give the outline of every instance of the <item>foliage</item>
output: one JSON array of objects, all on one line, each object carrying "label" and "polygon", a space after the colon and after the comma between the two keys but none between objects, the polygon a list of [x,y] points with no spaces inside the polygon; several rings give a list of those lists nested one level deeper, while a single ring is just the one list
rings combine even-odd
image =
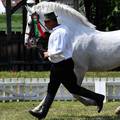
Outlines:
[{"label": "foliage", "polygon": [[102,29],[102,27],[106,30],[115,30],[120,29],[119,18],[120,20],[120,14],[119,16],[120,11],[119,7],[120,5],[120,1],[118,0],[102,0],[104,1],[102,7],[102,9],[99,9],[103,12],[100,14],[102,14],[100,22],[100,25],[99,25]]},{"label": "foliage", "polygon": [[[80,103],[77,101],[58,101],[54,102],[46,118],[46,120],[120,120],[120,116],[116,116],[114,112],[117,107],[119,106],[119,102],[108,102],[104,104],[104,107],[102,112],[100,113],[98,113],[96,107],[94,106],[85,106]],[[0,120],[37,120],[29,114],[28,111],[30,109],[34,106],[38,105],[40,103],[38,102],[33,101],[31,102],[14,102],[0,103]]]},{"label": "foliage", "polygon": [[91,22],[97,26],[97,29],[102,30],[113,30],[120,29],[119,18],[120,20],[120,0],[84,0],[86,12],[87,17]]},{"label": "foliage", "polygon": [[109,28],[109,30],[113,30],[120,29],[120,21],[119,23],[120,15],[120,1],[118,0],[112,0],[112,5],[114,6],[112,11],[108,16],[108,20],[107,18],[108,22],[107,20],[106,24]]}]

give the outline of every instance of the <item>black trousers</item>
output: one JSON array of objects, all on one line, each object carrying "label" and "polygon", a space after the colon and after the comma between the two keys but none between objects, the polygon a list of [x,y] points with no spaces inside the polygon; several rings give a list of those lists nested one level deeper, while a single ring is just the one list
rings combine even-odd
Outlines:
[{"label": "black trousers", "polygon": [[71,58],[69,59],[68,59],[58,63],[52,63],[50,73],[50,81],[48,85],[48,93],[54,96],[55,96],[56,93],[61,83],[65,86],[65,87],[70,93],[78,95],[89,98],[94,100],[98,103],[100,96],[101,95],[91,91],[79,86],[78,84],[77,86],[77,80],[76,76],[74,72],[74,64],[72,58]]}]

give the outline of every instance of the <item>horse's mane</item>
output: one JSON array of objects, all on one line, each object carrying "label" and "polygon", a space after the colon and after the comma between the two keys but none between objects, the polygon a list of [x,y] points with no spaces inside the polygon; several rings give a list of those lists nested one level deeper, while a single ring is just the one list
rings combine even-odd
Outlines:
[{"label": "horse's mane", "polygon": [[41,2],[35,6],[34,5],[34,10],[40,12],[39,10],[42,10],[43,13],[48,12],[54,11],[62,15],[63,15],[63,14],[67,16],[71,16],[71,19],[73,19],[77,21],[78,21],[84,25],[93,29],[95,29],[96,26],[89,22],[86,17],[85,17],[80,13],[71,7],[67,5],[55,2],[48,2],[45,1]]}]

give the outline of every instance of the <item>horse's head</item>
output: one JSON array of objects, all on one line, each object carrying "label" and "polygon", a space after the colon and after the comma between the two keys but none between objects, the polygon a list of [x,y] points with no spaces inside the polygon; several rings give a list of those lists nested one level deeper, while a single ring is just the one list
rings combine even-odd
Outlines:
[{"label": "horse's head", "polygon": [[31,47],[32,42],[33,40],[32,41],[33,37],[32,35],[34,35],[32,33],[33,29],[32,18],[31,17],[33,13],[32,9],[28,6],[26,6],[27,12],[27,21],[26,26],[25,37],[25,41],[24,42],[27,47]]},{"label": "horse's head", "polygon": [[25,36],[25,45],[28,47],[39,47],[41,46],[45,49],[47,49],[47,45],[49,36],[50,35],[48,31],[44,26],[44,24],[40,21],[42,21],[42,17],[35,11],[31,10],[33,9],[31,8],[28,6],[26,7],[28,12],[27,15],[27,22]]}]

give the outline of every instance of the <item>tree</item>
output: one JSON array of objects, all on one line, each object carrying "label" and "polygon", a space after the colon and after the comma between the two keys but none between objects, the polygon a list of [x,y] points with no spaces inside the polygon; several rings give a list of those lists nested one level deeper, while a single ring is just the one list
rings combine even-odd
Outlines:
[{"label": "tree", "polygon": [[110,31],[111,30],[115,30],[120,29],[120,0],[112,0],[113,9],[111,13],[110,15],[109,13],[107,25]]},{"label": "tree", "polygon": [[114,28],[115,29],[119,29],[120,27],[119,21],[120,17],[119,18],[120,14],[119,16],[120,10],[120,0],[84,0],[85,9],[86,11],[86,15],[90,22],[91,22],[97,26],[97,29],[102,30],[110,30]]}]

